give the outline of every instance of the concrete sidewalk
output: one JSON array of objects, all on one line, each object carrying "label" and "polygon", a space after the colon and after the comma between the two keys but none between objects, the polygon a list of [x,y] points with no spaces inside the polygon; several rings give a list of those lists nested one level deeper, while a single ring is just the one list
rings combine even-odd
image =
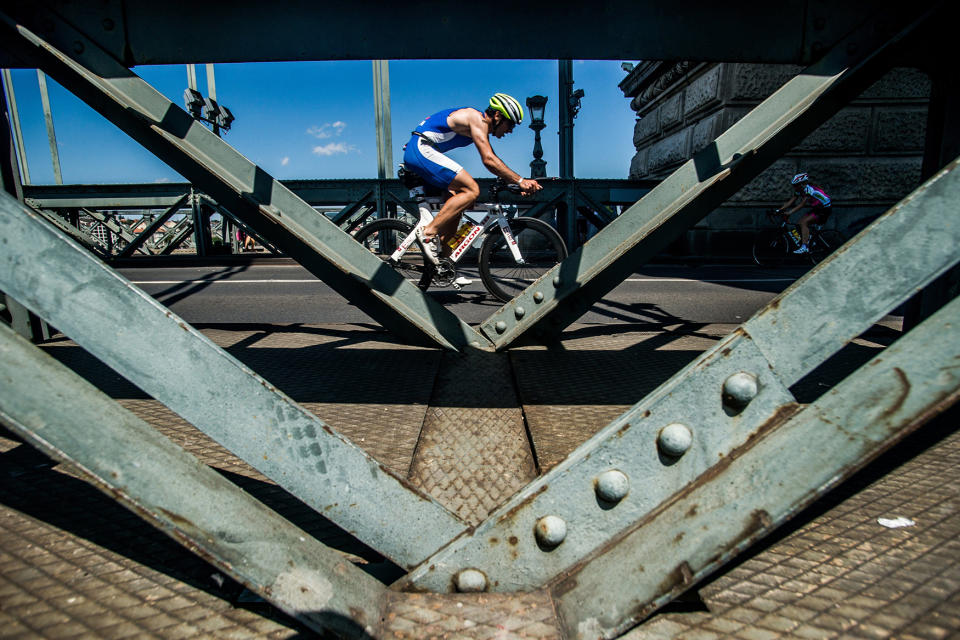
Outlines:
[{"label": "concrete sidewalk", "polygon": [[[207,336],[395,472],[402,475],[470,523],[481,522],[488,513],[732,330],[733,325],[577,325],[565,332],[559,345],[517,347],[505,353],[467,356],[402,345],[385,332],[361,325],[221,325],[202,328]],[[960,445],[954,412],[911,437],[795,519],[762,545],[700,584],[626,635],[630,638],[944,638],[960,629],[960,516],[958,512]],[[0,637],[103,638],[289,638],[310,632],[270,606],[253,599],[236,584],[71,473],[9,437],[0,439]],[[176,442],[327,545],[351,554],[356,562],[388,584],[404,572],[307,507],[62,336],[42,347]],[[487,595],[459,599],[486,621],[463,630],[429,595],[396,601],[384,637],[557,637],[546,606],[530,595],[502,601]],[[896,327],[878,325],[792,389],[799,401],[810,402],[898,337]],[[899,530],[879,526],[876,518],[907,516],[917,525]],[[496,628],[509,615],[520,621],[509,629]]]}]

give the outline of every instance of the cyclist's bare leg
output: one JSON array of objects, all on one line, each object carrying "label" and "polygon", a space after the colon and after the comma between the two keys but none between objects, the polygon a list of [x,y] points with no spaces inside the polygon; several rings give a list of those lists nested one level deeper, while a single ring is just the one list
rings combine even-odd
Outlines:
[{"label": "cyclist's bare leg", "polygon": [[808,245],[810,233],[809,224],[817,222],[817,215],[814,213],[807,213],[800,218],[799,223],[801,234],[801,240],[803,245]]},{"label": "cyclist's bare leg", "polygon": [[477,183],[467,171],[461,170],[448,185],[450,195],[431,223],[424,227],[424,234],[427,240],[435,235],[439,236],[441,246],[445,245],[446,241],[454,235],[458,226],[461,214],[479,198],[479,187]]}]

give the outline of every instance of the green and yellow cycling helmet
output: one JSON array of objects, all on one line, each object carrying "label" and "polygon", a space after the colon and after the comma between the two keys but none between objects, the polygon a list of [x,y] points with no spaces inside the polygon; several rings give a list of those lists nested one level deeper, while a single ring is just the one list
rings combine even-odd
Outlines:
[{"label": "green and yellow cycling helmet", "polygon": [[506,118],[516,125],[520,124],[523,119],[523,110],[521,105],[515,98],[503,93],[496,93],[490,98],[489,107],[499,112]]}]

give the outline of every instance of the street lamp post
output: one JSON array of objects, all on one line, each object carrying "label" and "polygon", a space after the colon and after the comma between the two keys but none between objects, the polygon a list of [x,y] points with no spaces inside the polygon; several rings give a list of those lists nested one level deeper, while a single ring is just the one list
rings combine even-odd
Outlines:
[{"label": "street lamp post", "polygon": [[543,155],[543,151],[541,141],[541,132],[545,127],[544,117],[545,109],[548,98],[544,96],[536,95],[527,98],[526,102],[531,114],[531,122],[529,126],[535,133],[535,141],[533,151],[534,160],[530,163],[532,179],[543,178],[547,176],[545,167],[547,163],[542,159]]}]

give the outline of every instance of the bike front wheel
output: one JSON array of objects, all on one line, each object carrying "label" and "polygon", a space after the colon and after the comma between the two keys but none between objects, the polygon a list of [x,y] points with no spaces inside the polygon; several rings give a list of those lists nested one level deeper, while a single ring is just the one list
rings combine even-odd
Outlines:
[{"label": "bike front wheel", "polygon": [[771,230],[759,232],[756,238],[753,245],[752,253],[754,261],[760,266],[765,267],[773,267],[781,265],[787,258],[790,250],[790,246],[786,238],[782,232]]},{"label": "bike front wheel", "polygon": [[388,263],[401,273],[405,279],[419,282],[424,273],[424,257],[419,244],[415,242],[411,244],[399,261],[395,263],[390,261],[390,257],[399,245],[414,229],[413,225],[395,218],[382,218],[369,223],[357,231],[353,238],[382,260]]},{"label": "bike front wheel", "polygon": [[539,219],[519,217],[508,221],[511,231],[518,244],[523,263],[518,263],[507,245],[505,236],[496,228],[491,230],[483,242],[479,258],[479,269],[482,280],[487,290],[500,301],[508,302],[561,261],[567,257],[567,249],[561,237],[553,227]]}]

